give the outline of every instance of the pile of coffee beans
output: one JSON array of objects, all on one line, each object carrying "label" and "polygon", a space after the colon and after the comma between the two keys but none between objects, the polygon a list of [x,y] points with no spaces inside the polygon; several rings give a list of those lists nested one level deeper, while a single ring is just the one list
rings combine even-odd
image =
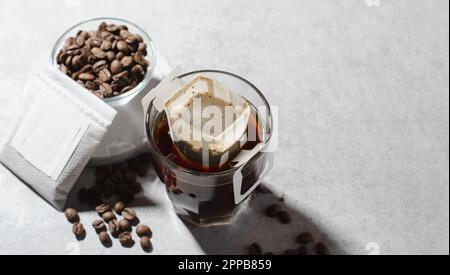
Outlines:
[{"label": "pile of coffee beans", "polygon": [[134,34],[128,31],[128,27],[124,25],[116,25],[103,22],[99,26],[96,31],[88,31],[82,30],[78,31],[75,37],[69,37],[60,51],[57,56],[57,63],[61,71],[100,98],[106,98],[119,95],[128,92],[139,84],[144,78],[150,63],[145,57],[147,54],[147,45],[139,34]]},{"label": "pile of coffee beans", "polygon": [[[125,203],[121,201],[117,201],[112,207],[106,203],[101,203],[95,208],[100,218],[92,221],[92,226],[96,233],[98,234],[99,240],[104,247],[112,247],[112,237],[118,240],[123,247],[131,247],[135,245],[132,235],[133,226],[136,226],[135,232],[140,239],[140,244],[143,250],[150,253],[152,249],[151,239],[153,234],[149,226],[140,223],[136,213],[132,208],[125,207]],[[83,240],[86,235],[86,230],[80,220],[77,210],[71,208],[67,208],[64,213],[68,221],[72,223],[73,225],[72,231],[78,240]],[[117,215],[123,216],[120,221],[117,219]]]},{"label": "pile of coffee beans", "polygon": [[78,193],[79,200],[83,203],[85,203],[92,209],[100,205],[105,200],[111,199],[115,201],[119,200],[129,204],[134,198],[134,196],[142,191],[142,185],[137,181],[137,177],[144,177],[150,168],[151,164],[151,156],[148,152],[138,157],[130,160],[127,162],[112,166],[100,167],[96,169],[96,173],[95,186],[88,188],[82,188]]},{"label": "pile of coffee beans", "polygon": [[[282,252],[283,255],[311,255],[313,251],[318,255],[329,255],[330,253],[328,248],[323,242],[319,242],[315,244],[313,249],[309,248],[314,242],[314,238],[312,233],[308,232],[303,232],[297,236],[295,241],[299,247],[297,248],[289,248]],[[288,224],[292,222],[292,218],[288,211],[284,210],[281,204],[277,203],[274,203],[265,208],[265,212],[266,216],[272,218],[276,218],[283,224]],[[262,247],[257,243],[252,243],[248,248],[248,253],[251,255],[276,255],[272,252],[265,252],[264,254]],[[266,194],[271,192],[264,192],[260,191],[259,193],[264,193]],[[264,190],[262,187],[260,190]]]}]

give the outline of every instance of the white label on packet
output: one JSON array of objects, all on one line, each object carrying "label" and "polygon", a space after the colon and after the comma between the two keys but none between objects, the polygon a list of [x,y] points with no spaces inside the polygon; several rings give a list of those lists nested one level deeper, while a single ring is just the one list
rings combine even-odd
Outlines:
[{"label": "white label on packet", "polygon": [[35,100],[17,129],[12,139],[11,144],[29,163],[56,181],[78,145],[89,126],[89,122],[84,118],[78,115],[75,108],[54,94],[49,93],[46,89],[48,89],[43,82],[39,82],[39,87],[35,87],[38,94]]}]

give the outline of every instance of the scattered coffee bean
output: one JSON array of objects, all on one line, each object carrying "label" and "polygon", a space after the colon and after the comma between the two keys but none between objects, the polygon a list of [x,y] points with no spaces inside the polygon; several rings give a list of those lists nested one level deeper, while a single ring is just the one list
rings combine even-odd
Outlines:
[{"label": "scattered coffee bean", "polygon": [[294,249],[287,249],[286,251],[285,249],[284,255],[298,255],[297,251]]},{"label": "scattered coffee bean", "polygon": [[92,223],[93,228],[95,229],[97,233],[101,232],[106,230],[106,226],[104,222],[102,221],[104,220],[96,219],[98,220],[94,220]]},{"label": "scattered coffee bean", "polygon": [[84,238],[86,234],[84,227],[81,223],[76,222],[76,223],[73,224],[72,231],[74,235],[75,235],[78,240],[84,239]]},{"label": "scattered coffee bean", "polygon": [[114,211],[119,214],[121,215],[123,210],[124,210],[125,206],[125,204],[123,202],[119,201],[115,203],[114,206]]},{"label": "scattered coffee bean", "polygon": [[116,219],[116,217],[113,212],[109,211],[107,212],[106,212],[102,214],[102,218],[105,222],[109,223],[112,220]]},{"label": "scattered coffee bean", "polygon": [[285,224],[289,224],[292,220],[291,215],[286,211],[280,211],[278,215],[278,217],[281,223]]},{"label": "scattered coffee bean", "polygon": [[272,252],[267,252],[265,253],[263,254],[265,255],[276,255]]},{"label": "scattered coffee bean", "polygon": [[299,247],[298,252],[299,255],[308,255],[308,247],[305,245],[303,245]]},{"label": "scattered coffee bean", "polygon": [[262,254],[262,250],[261,246],[257,243],[253,243],[253,244],[249,246],[249,254],[252,255],[260,255]]},{"label": "scattered coffee bean", "polygon": [[122,219],[119,223],[120,230],[123,231],[130,231],[131,229],[131,225],[129,221],[125,219]]},{"label": "scattered coffee bean", "polygon": [[136,219],[137,218],[136,214],[134,210],[130,208],[124,208],[124,210],[122,212],[122,216],[129,221],[132,221]]},{"label": "scattered coffee bean", "polygon": [[106,212],[110,211],[110,206],[108,204],[104,203],[99,205],[96,208],[97,213],[100,215],[104,214]]},{"label": "scattered coffee bean", "polygon": [[308,244],[314,241],[313,236],[310,232],[306,232],[297,236],[297,242],[301,244]]},{"label": "scattered coffee bean", "polygon": [[317,242],[315,249],[316,247],[316,252],[319,256],[320,255],[324,256],[329,255],[329,250],[328,248],[324,243],[320,242],[318,244]]},{"label": "scattered coffee bean", "polygon": [[136,232],[139,237],[147,236],[150,237],[152,236],[152,232],[150,228],[146,225],[138,225],[136,228]]},{"label": "scattered coffee bean", "polygon": [[267,207],[265,212],[268,217],[274,217],[278,215],[281,210],[281,206],[278,204],[273,204],[268,207]]},{"label": "scattered coffee bean", "polygon": [[123,247],[129,247],[133,245],[134,244],[131,233],[129,232],[121,232],[119,236],[119,240]]},{"label": "scattered coffee bean", "polygon": [[112,241],[109,235],[106,231],[104,231],[99,233],[99,239],[102,244],[106,247],[110,247],[112,245]]},{"label": "scattered coffee bean", "polygon": [[109,221],[108,226],[109,231],[112,236],[117,236],[120,232],[120,227],[119,222],[115,219]]},{"label": "scattered coffee bean", "polygon": [[67,208],[64,213],[67,220],[71,223],[75,223],[79,221],[79,216],[77,212],[74,208]]},{"label": "scattered coffee bean", "polygon": [[140,244],[143,250],[147,252],[151,252],[152,248],[152,245],[149,237],[145,236],[140,239]]}]

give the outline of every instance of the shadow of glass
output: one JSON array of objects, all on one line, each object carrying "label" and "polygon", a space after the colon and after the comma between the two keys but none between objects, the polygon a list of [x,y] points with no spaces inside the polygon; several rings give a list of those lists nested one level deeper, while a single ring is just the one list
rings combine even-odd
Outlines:
[{"label": "shadow of glass", "polygon": [[[261,247],[264,253],[284,254],[287,249],[295,249],[297,252],[301,245],[296,242],[296,238],[300,233],[309,232],[314,236],[314,241],[307,245],[308,249],[308,255],[312,255],[316,254],[315,245],[320,242],[324,243],[329,249],[331,254],[346,254],[337,243],[329,238],[327,232],[312,222],[312,219],[301,213],[301,210],[295,209],[287,205],[268,189],[262,188],[269,192],[255,192],[247,207],[241,210],[231,223],[227,225],[207,227],[197,227],[186,222],[185,223],[196,240],[207,254],[224,255],[242,255],[249,254],[249,246],[254,243],[258,243]],[[288,224],[281,223],[277,217],[268,217],[265,213],[265,209],[273,203],[278,203],[292,216],[292,222]]]}]

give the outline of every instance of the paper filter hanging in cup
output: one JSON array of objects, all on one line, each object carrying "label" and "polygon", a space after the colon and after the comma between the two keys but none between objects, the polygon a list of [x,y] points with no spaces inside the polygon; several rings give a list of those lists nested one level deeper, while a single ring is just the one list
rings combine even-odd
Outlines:
[{"label": "paper filter hanging in cup", "polygon": [[153,105],[160,111],[164,111],[168,120],[170,135],[179,155],[187,161],[202,171],[218,171],[226,164],[233,166],[241,166],[260,150],[260,146],[256,146],[251,151],[242,150],[248,139],[247,130],[252,110],[247,100],[218,81],[205,75],[199,75],[184,84],[176,78],[181,70],[175,69],[159,86],[152,90],[143,102],[145,110],[153,98]]}]

